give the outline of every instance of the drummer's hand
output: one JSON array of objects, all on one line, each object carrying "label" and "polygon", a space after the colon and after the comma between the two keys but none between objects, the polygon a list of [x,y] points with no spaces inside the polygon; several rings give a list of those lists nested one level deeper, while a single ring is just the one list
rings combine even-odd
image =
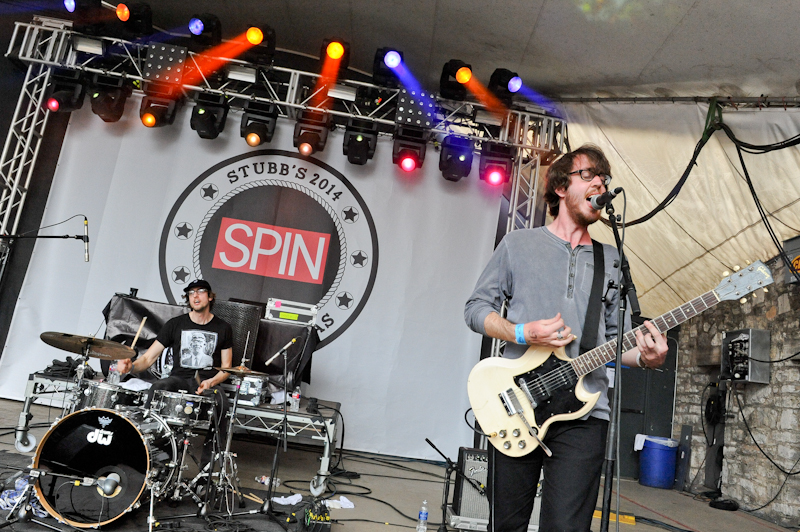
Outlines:
[{"label": "drummer's hand", "polygon": [[117,367],[117,371],[121,374],[129,373],[132,370],[133,364],[131,359],[121,359],[116,362]]},{"label": "drummer's hand", "polygon": [[196,392],[197,395],[200,395],[205,391],[211,388],[214,384],[212,380],[210,379],[206,379],[201,382]]}]

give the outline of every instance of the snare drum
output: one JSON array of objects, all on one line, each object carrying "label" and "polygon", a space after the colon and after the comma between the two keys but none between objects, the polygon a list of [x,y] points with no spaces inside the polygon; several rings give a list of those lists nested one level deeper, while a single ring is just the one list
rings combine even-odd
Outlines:
[{"label": "snare drum", "polygon": [[173,392],[155,389],[151,408],[170,424],[205,429],[209,429],[214,403],[214,398],[189,394],[185,392]]},{"label": "snare drum", "polygon": [[[178,461],[176,440],[167,423],[156,414],[139,410],[119,411],[104,409],[89,409],[73,413],[56,422],[45,435],[37,449],[32,467],[65,476],[45,474],[38,478],[35,487],[39,500],[48,513],[58,520],[79,528],[94,528],[108,524],[141,504],[139,500],[152,494],[156,497],[164,495],[170,488]],[[96,484],[88,485],[74,480],[86,478],[103,481],[112,472],[119,476],[118,486],[111,495],[104,494]]]},{"label": "snare drum", "polygon": [[127,390],[118,385],[109,383],[88,381],[84,385],[77,393],[76,404],[75,410],[90,408],[113,409],[117,406],[139,406],[142,402],[142,394],[138,392]]}]

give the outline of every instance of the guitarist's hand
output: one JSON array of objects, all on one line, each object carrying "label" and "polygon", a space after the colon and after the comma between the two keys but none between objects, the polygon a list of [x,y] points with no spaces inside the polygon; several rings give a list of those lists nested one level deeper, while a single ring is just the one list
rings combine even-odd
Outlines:
[{"label": "guitarist's hand", "polygon": [[527,345],[537,345],[559,347],[563,347],[572,341],[576,337],[571,334],[571,328],[565,325],[565,324],[559,312],[554,318],[529,322],[524,325],[524,333]]},{"label": "guitarist's hand", "polygon": [[641,355],[641,359],[645,366],[651,369],[660,367],[664,363],[668,349],[667,339],[665,335],[659,333],[658,329],[649,321],[645,321],[644,326],[648,329],[648,333],[644,334],[638,329],[634,332],[637,342],[637,347]]}]

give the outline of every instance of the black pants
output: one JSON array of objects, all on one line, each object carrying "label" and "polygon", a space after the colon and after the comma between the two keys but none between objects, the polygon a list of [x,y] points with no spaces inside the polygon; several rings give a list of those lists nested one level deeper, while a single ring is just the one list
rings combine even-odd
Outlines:
[{"label": "black pants", "polygon": [[[155,391],[160,390],[175,392],[184,390],[191,394],[195,394],[199,385],[195,378],[187,378],[172,376],[155,381],[146,393],[145,408],[149,408]],[[219,439],[220,451],[224,448],[227,436],[227,425],[226,418],[228,407],[228,399],[222,387],[218,385],[203,392],[203,397],[213,397],[216,405],[214,414],[219,428]],[[211,461],[213,450],[213,443],[215,435],[215,424],[213,420],[204,440],[201,457],[201,468]]]},{"label": "black pants", "polygon": [[517,458],[508,457],[489,445],[489,466],[487,488],[490,506],[489,532],[526,532],[532,511],[540,474],[544,470],[541,514],[539,532],[588,532],[596,506],[605,447],[608,421],[589,417],[586,421],[578,420],[554,423],[549,428],[544,441],[554,455],[548,458],[539,447],[527,455]]}]

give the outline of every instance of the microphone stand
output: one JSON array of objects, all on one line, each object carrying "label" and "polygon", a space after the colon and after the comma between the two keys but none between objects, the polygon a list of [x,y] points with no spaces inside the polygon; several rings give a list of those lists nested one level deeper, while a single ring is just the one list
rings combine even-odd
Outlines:
[{"label": "microphone stand", "polygon": [[[614,388],[614,392],[610,407],[610,418],[607,437],[604,476],[605,474],[600,531],[608,532],[613,481],[615,474],[616,456],[619,443],[619,423],[618,414],[621,397],[621,362],[623,343],[625,316],[629,294],[632,294],[632,308],[634,300],[637,313],[639,314],[638,303],[628,267],[618,229],[619,220],[610,201],[606,205],[606,210],[615,239],[620,259],[620,270],[622,274],[619,288],[618,324],[617,331]],[[619,515],[616,522],[619,523]]]},{"label": "microphone stand", "polygon": [[484,486],[480,484],[477,480],[467,477],[450,458],[445,455],[427,438],[424,440],[439,454],[445,459],[447,465],[444,480],[443,500],[441,505],[442,513],[442,521],[436,532],[447,532],[447,509],[449,498],[450,483],[452,472],[456,472],[457,477],[459,476],[465,481],[471,484],[481,495],[485,497],[485,493]]}]

